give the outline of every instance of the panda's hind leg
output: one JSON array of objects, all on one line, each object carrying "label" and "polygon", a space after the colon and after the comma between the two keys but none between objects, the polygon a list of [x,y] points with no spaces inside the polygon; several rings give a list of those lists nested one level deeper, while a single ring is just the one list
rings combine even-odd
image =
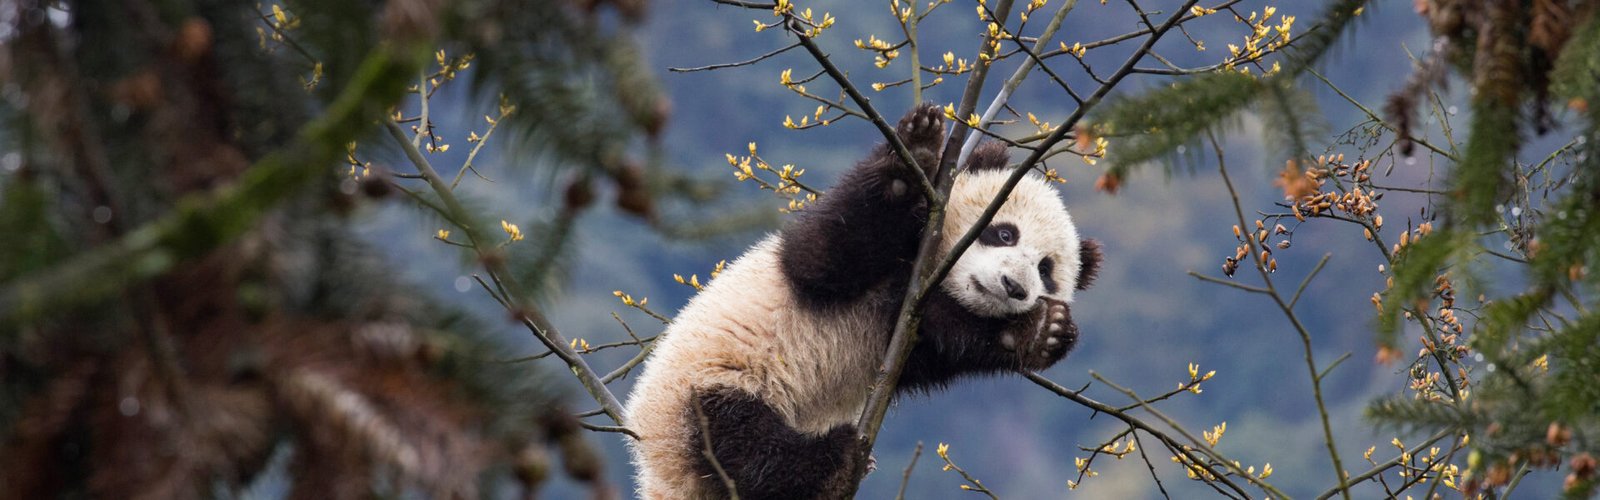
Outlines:
[{"label": "panda's hind leg", "polygon": [[[696,450],[694,461],[697,471],[711,490],[726,493],[726,486],[721,474],[726,473],[740,499],[805,499],[822,498],[839,491],[842,481],[848,481],[862,443],[853,425],[843,424],[820,436],[806,435],[789,426],[777,411],[749,392],[729,387],[715,387],[696,391],[691,403],[699,405],[699,412],[691,411],[690,417],[696,419],[690,449]],[[716,463],[716,467],[704,455],[708,443]]]}]

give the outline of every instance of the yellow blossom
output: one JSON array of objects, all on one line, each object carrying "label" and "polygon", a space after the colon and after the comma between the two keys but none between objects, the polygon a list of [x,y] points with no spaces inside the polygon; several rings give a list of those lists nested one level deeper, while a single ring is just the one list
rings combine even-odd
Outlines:
[{"label": "yellow blossom", "polygon": [[1212,446],[1216,446],[1221,437],[1225,433],[1227,425],[1225,421],[1214,427],[1211,431],[1203,431],[1203,439]]},{"label": "yellow blossom", "polygon": [[451,233],[451,232],[445,229],[439,229],[435,235],[436,238],[442,240],[447,240]]},{"label": "yellow blossom", "polygon": [[524,239],[524,236],[519,227],[504,220],[501,221],[502,229],[509,235],[509,241],[519,241]]}]

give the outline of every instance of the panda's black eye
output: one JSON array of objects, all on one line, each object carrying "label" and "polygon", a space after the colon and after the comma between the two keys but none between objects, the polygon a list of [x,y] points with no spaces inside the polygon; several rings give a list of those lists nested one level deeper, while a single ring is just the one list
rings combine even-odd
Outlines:
[{"label": "panda's black eye", "polygon": [[979,236],[979,242],[987,246],[1013,246],[1017,244],[1020,239],[1020,233],[1014,224],[1007,223],[998,223],[988,226]]}]

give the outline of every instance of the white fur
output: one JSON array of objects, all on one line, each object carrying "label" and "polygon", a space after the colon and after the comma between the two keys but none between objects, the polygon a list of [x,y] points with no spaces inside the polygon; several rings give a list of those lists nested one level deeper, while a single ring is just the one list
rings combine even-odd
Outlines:
[{"label": "white fur", "polygon": [[[769,236],[732,263],[679,313],[657,344],[630,397],[624,418],[640,439],[631,443],[640,496],[650,499],[708,498],[693,468],[701,449],[688,441],[698,424],[691,407],[691,389],[728,385],[754,394],[778,411],[795,429],[818,436],[859,416],[878,363],[884,358],[888,335],[875,311],[893,307],[900,297],[890,297],[885,285],[864,295],[866,303],[825,315],[810,314],[798,304],[779,266],[780,236]],[[1021,230],[1021,244],[1007,249],[987,249],[975,244],[958,262],[943,286],[975,312],[994,315],[1025,311],[1043,291],[1036,269],[1039,257],[1055,255],[1060,299],[1070,300],[1078,265],[1078,238],[1060,198],[1044,180],[1031,176],[1019,184],[996,220],[1015,223]],[[960,174],[953,189],[944,232],[951,240],[960,237],[982,211],[1005,177],[1004,171]],[[1028,302],[1013,304],[957,286],[972,277],[991,280],[999,288],[999,272],[1032,277]],[[954,241],[944,241],[940,250],[947,253]]]}]

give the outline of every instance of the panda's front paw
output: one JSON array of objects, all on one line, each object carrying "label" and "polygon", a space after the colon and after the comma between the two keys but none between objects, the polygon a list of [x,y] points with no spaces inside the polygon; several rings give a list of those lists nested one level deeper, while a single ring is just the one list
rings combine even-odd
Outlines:
[{"label": "panda's front paw", "polygon": [[912,154],[919,166],[926,172],[936,171],[945,135],[945,119],[943,108],[936,104],[926,103],[913,109],[900,119],[897,129],[901,141]]},{"label": "panda's front paw", "polygon": [[1028,315],[1023,326],[1003,335],[1001,341],[1003,347],[1015,351],[1021,368],[1027,370],[1038,370],[1047,368],[1064,357],[1076,344],[1078,337],[1078,329],[1072,320],[1068,303],[1048,297],[1040,297],[1040,306]]},{"label": "panda's front paw", "polygon": [[903,143],[910,149],[925,148],[936,148],[941,145],[944,134],[944,122],[945,118],[943,110],[939,105],[931,103],[925,103],[909,111],[899,122],[897,131]]}]

